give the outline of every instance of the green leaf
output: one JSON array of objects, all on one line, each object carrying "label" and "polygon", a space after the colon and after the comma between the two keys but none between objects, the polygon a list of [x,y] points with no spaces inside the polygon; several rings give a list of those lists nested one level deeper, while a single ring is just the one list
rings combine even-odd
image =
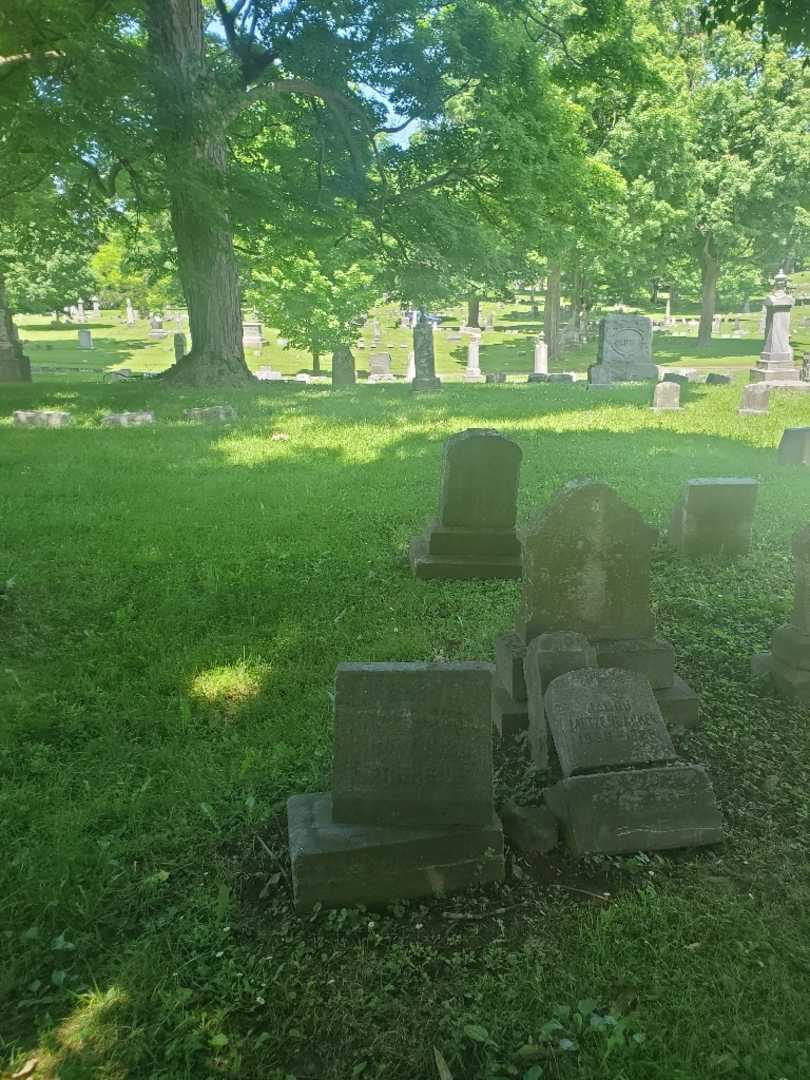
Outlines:
[{"label": "green leaf", "polygon": [[597,1010],[597,1002],[591,999],[582,999],[577,1004],[577,1010],[585,1019]]},{"label": "green leaf", "polygon": [[228,1045],[229,1041],[228,1037],[224,1033],[220,1033],[210,1038],[210,1045],[212,1048],[219,1049],[223,1048]]},{"label": "green leaf", "polygon": [[490,1037],[488,1030],[482,1026],[477,1024],[469,1024],[464,1026],[464,1032],[467,1037],[473,1041],[480,1043],[485,1043],[489,1041]]}]

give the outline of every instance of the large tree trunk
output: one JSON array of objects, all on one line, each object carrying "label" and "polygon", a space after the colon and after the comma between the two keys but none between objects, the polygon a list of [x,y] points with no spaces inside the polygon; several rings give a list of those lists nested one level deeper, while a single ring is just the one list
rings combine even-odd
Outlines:
[{"label": "large tree trunk", "polygon": [[660,285],[659,279],[653,278],[650,284],[650,301],[651,305],[657,304],[658,300]]},{"label": "large tree trunk", "polygon": [[313,349],[311,350],[312,360],[312,372],[315,374],[320,374],[321,370],[320,363],[320,351]]},{"label": "large tree trunk", "polygon": [[227,140],[221,121],[221,103],[215,101],[207,88],[212,76],[206,64],[203,41],[204,12],[200,0],[147,0],[149,48],[155,67],[156,122],[159,147],[166,164],[172,226],[177,249],[179,274],[188,308],[192,348],[169,372],[170,381],[194,386],[245,385],[253,381],[243,354],[241,309],[237,267],[227,206]]},{"label": "large tree trunk", "polygon": [[22,346],[19,339],[7,298],[4,277],[0,270],[0,382],[31,382],[30,364],[28,358],[24,356]]},{"label": "large tree trunk", "polygon": [[720,268],[720,263],[711,240],[707,239],[704,245],[702,256],[702,280],[701,315],[698,333],[698,345],[704,346],[710,344],[712,337],[712,332],[716,301],[716,291]]},{"label": "large tree trunk", "polygon": [[544,315],[544,336],[547,347],[549,361],[557,360],[559,354],[560,305],[561,285],[561,271],[559,263],[550,261],[546,284]]},{"label": "large tree trunk", "polygon": [[477,294],[473,294],[468,297],[467,305],[468,309],[467,316],[467,326],[478,328],[480,317],[480,298]]}]

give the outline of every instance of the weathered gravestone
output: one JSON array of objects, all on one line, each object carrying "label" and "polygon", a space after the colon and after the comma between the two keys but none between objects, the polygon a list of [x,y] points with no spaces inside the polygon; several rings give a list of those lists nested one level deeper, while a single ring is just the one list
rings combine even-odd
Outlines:
[{"label": "weathered gravestone", "polygon": [[789,428],[784,431],[778,449],[777,458],[778,464],[793,464],[810,465],[810,427],[798,427],[796,428]]},{"label": "weathered gravestone", "polygon": [[185,409],[183,414],[185,419],[189,421],[206,423],[227,422],[236,418],[236,411],[232,406],[227,405],[198,408],[193,408]]},{"label": "weathered gravestone", "polygon": [[766,322],[764,347],[757,365],[748,372],[752,382],[760,381],[777,382],[799,380],[800,374],[799,369],[794,366],[794,354],[789,342],[791,313],[796,300],[787,292],[788,277],[781,272],[776,275],[774,292],[767,297],[765,303]]},{"label": "weathered gravestone", "polygon": [[528,724],[529,705],[509,692],[514,688],[509,659],[515,664],[524,658],[526,646],[543,634],[572,631],[585,637],[596,650],[598,665],[639,671],[649,679],[668,723],[692,727],[697,721],[699,701],[696,694],[674,673],[674,651],[669,643],[655,638],[655,623],[650,604],[650,564],[657,533],[607,485],[589,480],[575,480],[564,486],[541,513],[521,531],[523,551],[522,597],[514,631],[496,640],[497,678],[503,694],[496,690],[493,700],[493,717],[497,728],[505,722],[512,730],[519,725],[522,706],[524,729]]},{"label": "weathered gravestone", "polygon": [[750,552],[753,517],[759,490],[759,481],[749,478],[700,478],[688,481],[683,494],[673,510],[668,533],[669,542],[688,556],[713,555],[735,557]]},{"label": "weathered gravestone", "polygon": [[128,326],[134,325],[136,319],[135,312],[130,299],[127,297],[126,304],[126,322]]},{"label": "weathered gravestone", "polygon": [[[528,644],[523,653],[523,696],[528,712],[529,743],[532,760],[538,768],[545,770],[549,763],[548,740],[544,701],[544,688],[560,675],[578,669],[598,667],[597,651],[583,635],[572,631],[557,631],[543,634]],[[497,710],[494,706],[496,728],[503,734],[503,721],[498,723]],[[495,653],[504,654],[504,644],[502,643]],[[521,684],[515,680],[515,686],[519,688]]]},{"label": "weathered gravestone", "polygon": [[395,382],[395,377],[391,371],[391,358],[390,353],[386,352],[372,354],[369,361],[369,374],[368,383],[389,382]]},{"label": "weathered gravestone", "polygon": [[398,899],[434,896],[503,879],[503,833],[494,811],[492,785],[492,749],[489,712],[492,666],[476,663],[416,664],[340,664],[336,672],[334,792],[292,797],[287,804],[295,906],[302,912],[318,904],[328,907],[383,904]]},{"label": "weathered gravestone", "polygon": [[552,682],[545,694],[544,738],[547,725],[564,779],[545,792],[546,803],[560,820],[566,841],[573,854],[621,852],[708,844],[721,840],[721,818],[708,777],[701,768],[679,764],[656,698],[645,675],[624,670],[587,668],[562,675]]},{"label": "weathered gravestone", "polygon": [[488,384],[503,384],[507,382],[507,375],[503,372],[487,372],[485,378],[485,382]]},{"label": "weathered gravestone", "polygon": [[484,381],[480,367],[480,337],[474,337],[468,342],[467,353],[467,363],[463,378],[465,382],[479,382]]},{"label": "weathered gravestone", "polygon": [[415,354],[413,350],[409,351],[408,362],[406,369],[405,380],[406,383],[411,383],[414,381],[416,373],[415,360]]},{"label": "weathered gravestone", "polygon": [[262,330],[262,325],[260,321],[245,321],[242,325],[243,332],[242,343],[244,348],[250,347],[260,349],[264,346],[264,340]]},{"label": "weathered gravestone", "polygon": [[94,349],[92,337],[92,331],[88,329],[80,329],[78,332],[78,348],[84,350],[90,350]]},{"label": "weathered gravestone", "polygon": [[616,382],[658,380],[658,370],[652,361],[652,323],[648,317],[628,315],[607,315],[600,320],[597,359],[597,363],[589,368],[588,379],[590,383],[601,384]]},{"label": "weathered gravestone", "polygon": [[792,544],[795,586],[793,611],[790,623],[777,629],[771,638],[771,652],[752,657],[752,666],[755,674],[768,674],[780,695],[790,701],[804,705],[810,704],[810,524],[794,534]]},{"label": "weathered gravestone", "polygon": [[33,410],[29,411],[19,410],[13,413],[14,424],[18,426],[51,427],[64,427],[72,424],[73,418],[71,412],[54,410]]},{"label": "weathered gravestone", "polygon": [[422,310],[419,315],[413,334],[414,367],[415,373],[411,384],[413,391],[418,392],[440,389],[441,383],[435,372],[435,361],[433,335],[433,324]]},{"label": "weathered gravestone", "polygon": [[663,381],[656,384],[654,388],[651,406],[652,410],[657,412],[664,411],[676,411],[680,409],[680,386],[677,382],[671,381]]},{"label": "weathered gravestone", "polygon": [[121,426],[140,426],[153,424],[155,419],[153,411],[135,411],[116,414],[110,414],[101,419],[102,426],[110,427]]},{"label": "weathered gravestone", "polygon": [[535,342],[533,358],[533,371],[528,377],[528,382],[543,382],[547,381],[548,371],[548,348],[546,342],[539,335]]},{"label": "weathered gravestone", "polygon": [[0,382],[31,382],[31,368],[29,358],[23,354],[23,347],[16,329],[7,300],[2,277],[0,277]]},{"label": "weathered gravestone", "polygon": [[768,415],[770,387],[761,384],[750,384],[745,386],[742,393],[740,407],[737,411],[741,415]]},{"label": "weathered gravestone", "polygon": [[349,346],[341,345],[334,350],[332,357],[332,366],[331,377],[333,386],[355,385],[356,381],[355,361]]},{"label": "weathered gravestone", "polygon": [[468,429],[449,438],[444,445],[438,517],[429,522],[426,533],[413,539],[410,546],[410,560],[414,575],[424,578],[519,578],[521,568],[520,547],[515,528],[519,474],[522,452],[517,444],[492,429]]},{"label": "weathered gravestone", "polygon": [[707,376],[705,381],[706,385],[727,385],[731,383],[732,379],[730,375],[721,373],[710,372]]},{"label": "weathered gravestone", "polygon": [[271,366],[263,366],[255,371],[255,378],[260,381],[284,381],[284,376],[281,372],[273,370]]},{"label": "weathered gravestone", "polygon": [[173,343],[175,362],[179,362],[186,353],[186,337],[184,333],[175,333],[173,336]]}]

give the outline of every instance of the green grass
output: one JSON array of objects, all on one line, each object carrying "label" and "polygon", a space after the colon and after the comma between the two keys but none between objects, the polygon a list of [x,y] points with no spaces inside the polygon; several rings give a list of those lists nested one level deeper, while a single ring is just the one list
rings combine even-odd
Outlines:
[{"label": "green grass", "polygon": [[[774,394],[769,417],[738,417],[739,387],[686,387],[680,414],[653,414],[641,387],[597,397],[580,386],[453,387],[415,400],[403,386],[348,389],[263,385],[255,393],[177,394],[150,382],[110,385],[68,377],[0,389],[0,582],[2,722],[0,809],[5,844],[0,880],[0,1069],[39,1057],[35,1080],[131,1080],[230,1077],[251,1080],[437,1077],[436,1047],[456,1080],[512,1077],[635,1080],[803,1080],[810,1072],[809,715],[776,700],[749,675],[749,658],[787,616],[792,599],[789,536],[810,517],[810,469],[776,466],[774,448],[784,427],[810,421],[803,398]],[[341,912],[300,920],[291,913],[283,815],[287,795],[327,787],[331,752],[331,684],[338,661],[492,658],[492,640],[513,618],[519,590],[513,582],[417,582],[405,567],[406,542],[435,508],[442,442],[450,433],[471,426],[496,426],[522,445],[521,521],[573,475],[607,480],[653,524],[662,527],[685,479],[703,475],[752,475],[762,480],[753,554],[733,565],[684,561],[661,548],[652,581],[660,633],[674,641],[680,670],[704,697],[703,727],[678,743],[685,758],[707,764],[727,820],[727,841],[716,850],[631,859],[512,861],[503,888],[383,913]],[[498,792],[537,798],[540,786],[517,752],[498,747]],[[67,430],[17,430],[7,420],[14,408],[69,407],[78,421]],[[191,426],[180,420],[184,406],[232,401],[240,418],[228,427]],[[98,427],[104,412],[154,407],[155,427],[124,430]],[[602,1021],[608,1008],[624,1020],[618,1034]]]},{"label": "green grass", "polygon": [[[67,324],[57,330],[39,316],[17,318],[35,372],[40,368],[70,368],[69,377],[96,382],[106,370],[127,367],[136,372],[158,372],[173,363],[172,333],[188,329],[167,320],[168,337],[158,340],[148,338],[149,324],[143,320],[131,327],[121,322],[118,313],[107,311],[98,322],[89,322],[95,347],[93,351],[78,350],[77,325]],[[527,300],[507,304],[483,303],[481,313],[482,322],[490,312],[495,316],[495,329],[483,331],[480,353],[481,369],[485,372],[504,371],[517,377],[532,370],[534,336],[542,329],[542,314],[533,316]],[[663,365],[683,365],[722,370],[746,369],[757,359],[762,347],[758,312],[741,317],[745,334],[742,338],[716,337],[708,347],[698,348],[695,333],[678,328],[678,334],[658,333],[654,341],[655,361]],[[265,328],[266,345],[260,350],[248,349],[246,357],[252,370],[269,365],[289,377],[311,369],[312,360],[308,353],[278,346],[278,332]],[[398,307],[386,304],[377,310],[382,331],[378,350],[391,352],[393,373],[404,376],[412,343],[410,331],[399,329]],[[461,380],[466,363],[467,338],[450,342],[442,330],[435,335],[437,373],[447,381]],[[552,369],[584,372],[596,359],[596,337],[585,346],[568,351]],[[810,346],[810,306],[802,306],[794,316],[794,343],[798,353]],[[359,337],[365,348],[353,350],[359,377],[368,375],[368,361],[374,350],[370,323]],[[458,327],[465,309],[458,307],[444,311],[448,325]],[[331,355],[320,358],[325,375],[331,371]],[[663,314],[663,303],[657,309],[643,308],[645,314]],[[64,376],[41,373],[61,381]],[[723,326],[731,334],[733,322]]]}]

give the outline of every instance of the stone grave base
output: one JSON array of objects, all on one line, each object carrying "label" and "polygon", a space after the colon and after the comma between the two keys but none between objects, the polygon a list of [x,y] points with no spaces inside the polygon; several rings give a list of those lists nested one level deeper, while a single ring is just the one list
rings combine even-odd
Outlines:
[{"label": "stone grave base", "polygon": [[368,384],[390,383],[395,383],[397,380],[395,375],[391,373],[385,374],[379,373],[369,375],[367,381]]},{"label": "stone grave base", "polygon": [[791,703],[802,705],[810,705],[810,670],[789,663],[772,652],[768,652],[754,655],[751,660],[752,674],[759,676],[767,676],[780,696]]},{"label": "stone grave base", "polygon": [[749,370],[749,377],[751,382],[773,382],[778,384],[785,382],[798,382],[800,378],[800,370],[791,363],[781,365],[759,365]]},{"label": "stone grave base", "polygon": [[616,854],[714,844],[722,840],[722,819],[709,778],[702,767],[691,765],[678,765],[669,767],[628,770],[570,777],[545,790],[546,803],[561,823],[566,843],[572,853],[578,856],[590,853]]},{"label": "stone grave base", "polygon": [[[433,532],[429,531],[427,535],[411,538],[408,554],[411,569],[417,578],[520,578],[522,570],[519,549],[517,555],[502,555],[485,551],[461,551],[438,554],[431,551],[433,544]],[[477,536],[470,530],[471,537]],[[460,533],[468,530],[458,529]]]},{"label": "stone grave base", "polygon": [[439,377],[425,378],[415,377],[410,384],[411,388],[413,392],[426,392],[440,390],[442,385]]},{"label": "stone grave base", "polygon": [[464,383],[482,383],[486,382],[484,374],[480,370],[470,371],[464,371],[463,378]]},{"label": "stone grave base", "polygon": [[333,821],[331,793],[318,793],[290,797],[287,808],[295,910],[304,913],[319,904],[326,908],[381,905],[400,899],[439,897],[455,891],[501,881],[504,876],[503,839],[500,821],[494,814],[489,825],[478,827],[438,827],[400,828],[343,824]]},{"label": "stone grave base", "polygon": [[[699,721],[700,698],[674,670],[674,650],[670,642],[659,639],[631,639],[594,642],[599,667],[624,669],[641,673],[648,678],[667,727],[695,728]],[[500,735],[514,735],[529,727],[526,681],[523,669],[526,647],[517,631],[509,631],[495,640],[496,672],[493,696],[493,725]],[[555,671],[555,675],[570,670],[563,662]]]},{"label": "stone grave base", "polygon": [[659,378],[658,367],[651,363],[627,363],[615,364],[594,364],[588,370],[588,383],[595,386],[627,382],[658,382]]}]

